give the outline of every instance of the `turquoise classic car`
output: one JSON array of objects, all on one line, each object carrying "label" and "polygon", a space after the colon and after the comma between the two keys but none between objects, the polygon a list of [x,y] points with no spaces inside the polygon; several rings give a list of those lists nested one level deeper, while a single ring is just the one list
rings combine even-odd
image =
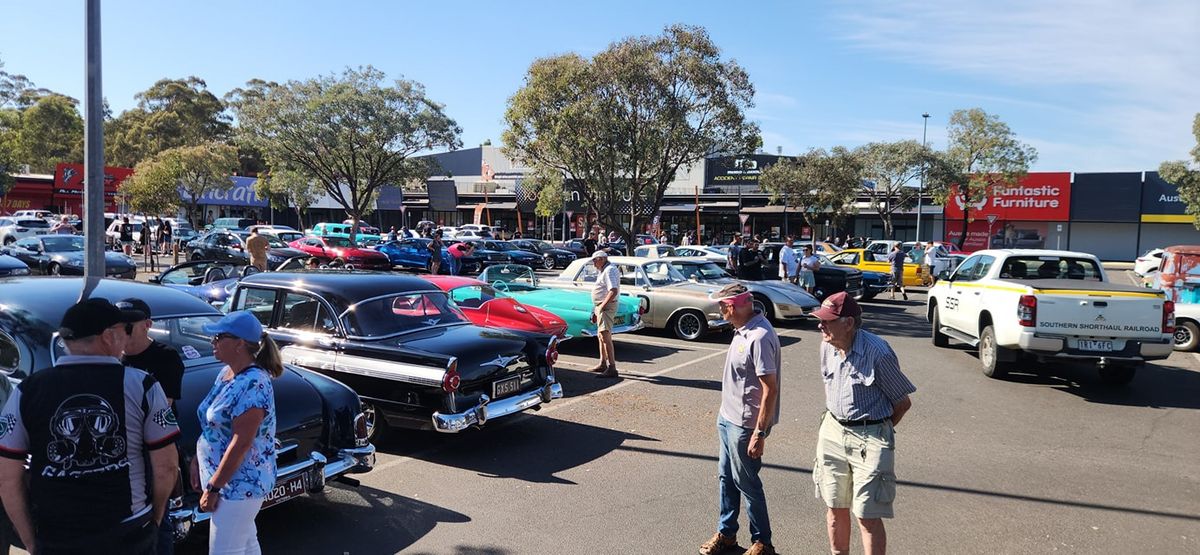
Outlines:
[{"label": "turquoise classic car", "polygon": [[[339,237],[349,239],[351,224],[327,223],[323,222],[315,225],[309,231],[310,234],[322,237]],[[363,228],[372,230],[376,229],[364,225],[360,225],[360,230],[355,237],[358,244],[369,247],[381,243],[381,236],[377,233],[366,233]]]},{"label": "turquoise classic car", "polygon": [[[569,337],[590,336],[596,336],[596,324],[591,320],[593,305],[589,292],[543,288],[538,285],[538,279],[533,269],[527,266],[511,264],[489,266],[478,278],[491,285],[495,290],[509,295],[524,304],[541,308],[565,320],[568,326],[566,333]],[[637,298],[620,295],[613,333],[634,331],[643,327],[641,302]]]}]

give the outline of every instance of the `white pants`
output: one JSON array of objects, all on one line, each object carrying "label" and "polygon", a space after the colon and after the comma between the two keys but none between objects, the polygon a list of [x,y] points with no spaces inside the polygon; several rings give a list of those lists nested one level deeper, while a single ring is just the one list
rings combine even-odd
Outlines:
[{"label": "white pants", "polygon": [[264,500],[260,498],[234,501],[221,499],[210,520],[209,543],[209,555],[260,555],[261,551],[257,538],[255,518]]}]

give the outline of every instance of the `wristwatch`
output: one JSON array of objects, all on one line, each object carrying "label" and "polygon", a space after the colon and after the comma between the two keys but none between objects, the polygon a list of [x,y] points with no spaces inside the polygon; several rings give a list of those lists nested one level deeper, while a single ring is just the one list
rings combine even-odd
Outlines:
[{"label": "wristwatch", "polygon": [[216,486],[210,483],[206,485],[206,491],[214,494],[219,493],[221,488]]},{"label": "wristwatch", "polygon": [[766,430],[759,429],[755,429],[754,433],[756,438],[762,439],[766,438],[768,436],[769,432]]}]

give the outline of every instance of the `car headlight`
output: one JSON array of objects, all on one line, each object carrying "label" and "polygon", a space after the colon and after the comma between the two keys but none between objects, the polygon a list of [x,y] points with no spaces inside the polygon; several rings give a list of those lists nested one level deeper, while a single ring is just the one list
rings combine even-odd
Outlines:
[{"label": "car headlight", "polygon": [[30,270],[27,268],[16,268],[11,271],[9,275],[13,276],[26,275],[30,275]]}]

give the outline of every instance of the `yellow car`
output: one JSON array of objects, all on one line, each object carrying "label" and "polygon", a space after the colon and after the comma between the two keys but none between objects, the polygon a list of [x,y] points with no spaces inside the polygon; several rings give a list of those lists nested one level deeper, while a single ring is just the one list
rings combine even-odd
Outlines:
[{"label": "yellow car", "polygon": [[[891,275],[891,265],[887,262],[878,262],[873,260],[873,254],[863,249],[847,249],[827,257],[837,265],[850,266],[865,271],[879,272]],[[903,273],[903,283],[904,287],[915,286],[924,286],[922,278],[920,265],[909,257],[904,264]]]}]

